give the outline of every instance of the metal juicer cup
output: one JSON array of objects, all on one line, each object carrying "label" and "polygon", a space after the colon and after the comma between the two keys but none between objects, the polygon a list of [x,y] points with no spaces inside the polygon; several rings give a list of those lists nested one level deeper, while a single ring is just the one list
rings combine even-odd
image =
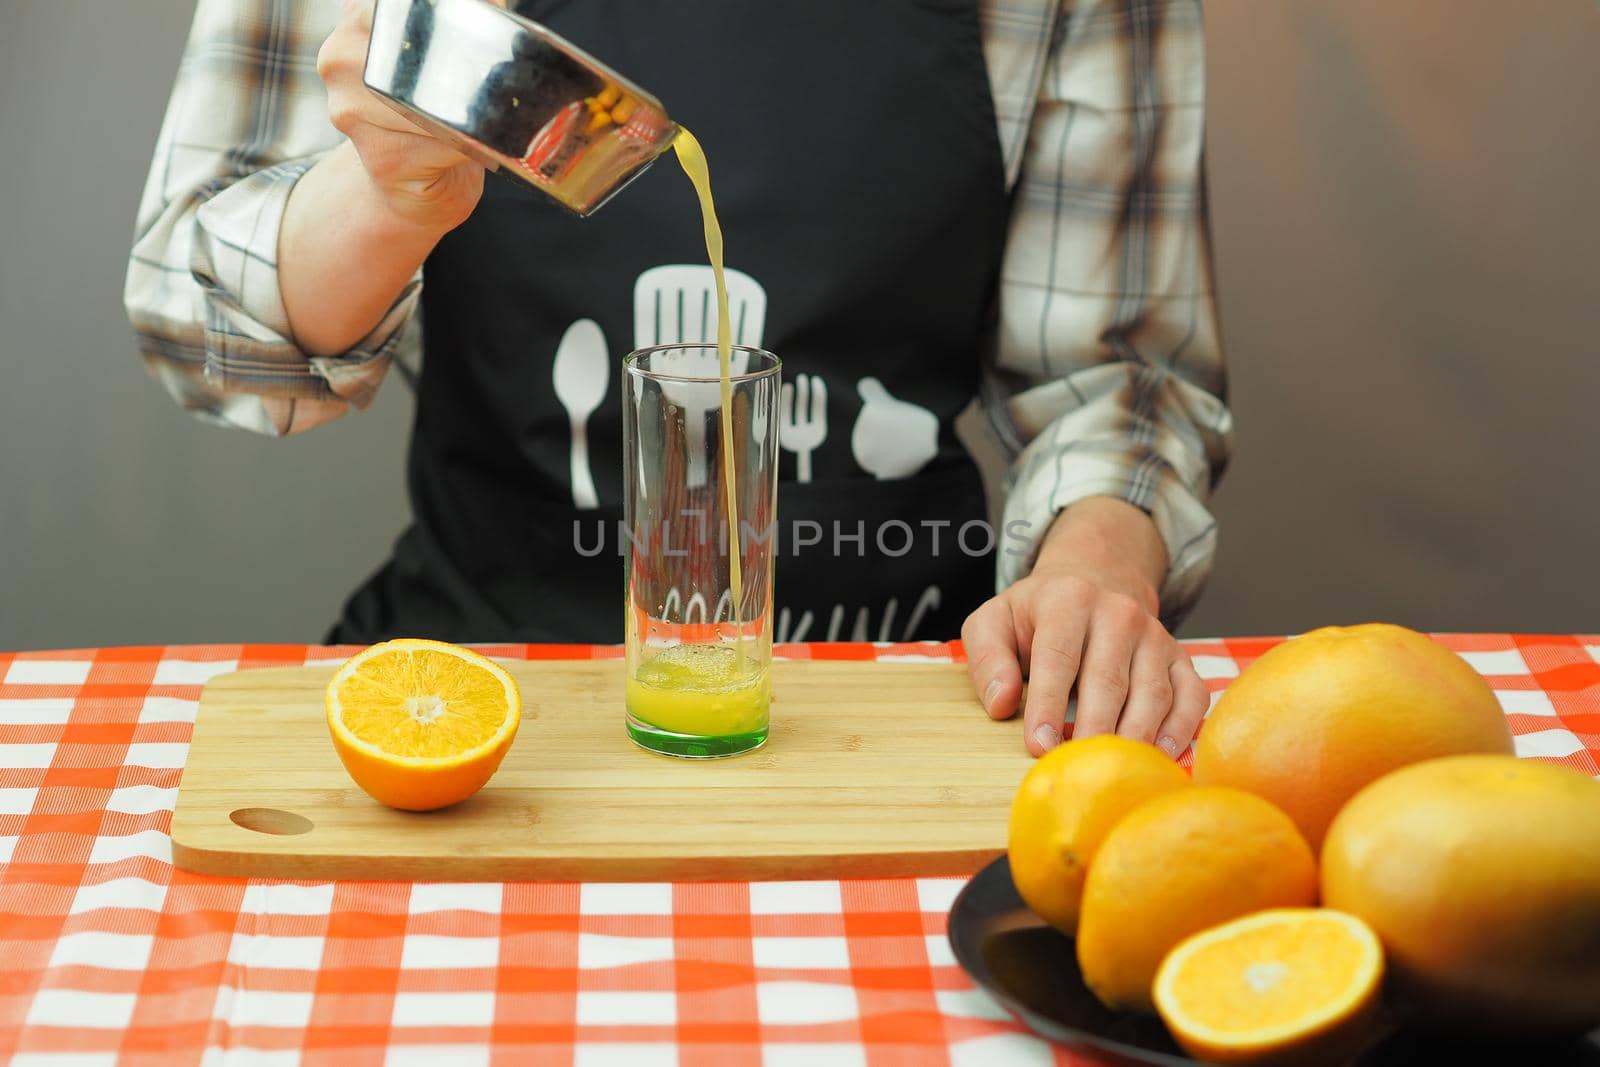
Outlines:
[{"label": "metal juicer cup", "polygon": [[537,187],[580,216],[587,216],[651,164],[671,143],[678,129],[655,97],[541,25],[481,0],[377,0],[364,78],[366,85],[409,119],[450,142],[491,169],[509,172]]}]

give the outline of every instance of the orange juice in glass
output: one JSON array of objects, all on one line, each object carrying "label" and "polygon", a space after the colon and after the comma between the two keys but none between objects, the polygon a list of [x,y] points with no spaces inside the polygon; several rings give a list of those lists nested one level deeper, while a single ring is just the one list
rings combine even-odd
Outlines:
[{"label": "orange juice in glass", "polygon": [[729,757],[764,744],[769,723],[773,564],[776,547],[776,497],[779,360],[769,352],[734,345],[725,390],[715,343],[688,343],[643,349],[628,356],[624,364],[624,556],[626,591],[626,726],[632,741],[654,752],[689,758]]}]

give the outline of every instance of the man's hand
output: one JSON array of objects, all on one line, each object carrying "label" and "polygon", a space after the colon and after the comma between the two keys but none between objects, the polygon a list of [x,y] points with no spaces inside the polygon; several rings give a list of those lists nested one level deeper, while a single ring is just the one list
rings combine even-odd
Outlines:
[{"label": "man's hand", "polygon": [[1069,694],[1076,683],[1078,698],[1074,737],[1113,733],[1155,743],[1174,758],[1187,747],[1208,706],[1208,694],[1184,650],[1158,621],[1158,589],[1167,568],[1165,548],[1150,518],[1135,507],[1109,497],[1090,497],[1068,507],[1052,523],[1031,574],[980,607],[964,623],[962,634],[972,680],[986,710],[996,720],[1013,716],[1022,700],[1024,676],[1028,681],[1023,731],[1029,751],[1039,756],[1061,742]]},{"label": "man's hand", "polygon": [[[330,120],[349,140],[374,186],[391,211],[409,223],[445,232],[465,221],[481,197],[485,169],[443,141],[423,131],[381,101],[362,81],[372,24],[374,0],[345,0],[341,21],[322,46],[318,58],[318,73],[328,90]],[[505,0],[492,0],[502,7]]]},{"label": "man's hand", "polygon": [[295,344],[313,356],[341,355],[374,329],[443,235],[466,220],[482,196],[485,169],[449,145],[404,119],[364,85],[363,74],[372,24],[374,0],[345,0],[340,22],[321,47],[317,68],[328,92],[331,123],[348,138],[300,177],[290,194],[280,226],[278,253],[280,290]]}]

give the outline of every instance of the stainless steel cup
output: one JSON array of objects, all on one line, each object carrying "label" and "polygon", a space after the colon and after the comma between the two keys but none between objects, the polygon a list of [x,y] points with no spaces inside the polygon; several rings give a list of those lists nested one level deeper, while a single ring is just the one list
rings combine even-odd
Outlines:
[{"label": "stainless steel cup", "polygon": [[541,25],[481,0],[377,0],[364,78],[367,86],[414,122],[449,141],[489,168],[517,175],[581,216],[588,215],[650,165],[670,144],[678,129],[655,97]]}]

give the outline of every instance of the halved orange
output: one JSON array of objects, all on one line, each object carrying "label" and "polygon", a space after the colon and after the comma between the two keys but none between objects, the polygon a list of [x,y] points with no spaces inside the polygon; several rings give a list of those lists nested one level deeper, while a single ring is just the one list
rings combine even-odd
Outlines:
[{"label": "halved orange", "polygon": [[476,792],[494,774],[521,724],[521,698],[516,683],[502,667],[474,652],[448,643],[421,639],[398,639],[371,646],[348,660],[331,679],[324,698],[333,744],[352,779],[373,798],[391,807],[416,811],[431,810],[459,802]]},{"label": "halved orange", "polygon": [[1228,1064],[1337,1064],[1360,1052],[1374,1034],[1384,962],[1380,941],[1370,927],[1357,917],[1330,909],[1285,908],[1260,911],[1195,934],[1177,945],[1165,958],[1157,973],[1152,994],[1160,1015],[1180,1045],[1198,1060]]}]

